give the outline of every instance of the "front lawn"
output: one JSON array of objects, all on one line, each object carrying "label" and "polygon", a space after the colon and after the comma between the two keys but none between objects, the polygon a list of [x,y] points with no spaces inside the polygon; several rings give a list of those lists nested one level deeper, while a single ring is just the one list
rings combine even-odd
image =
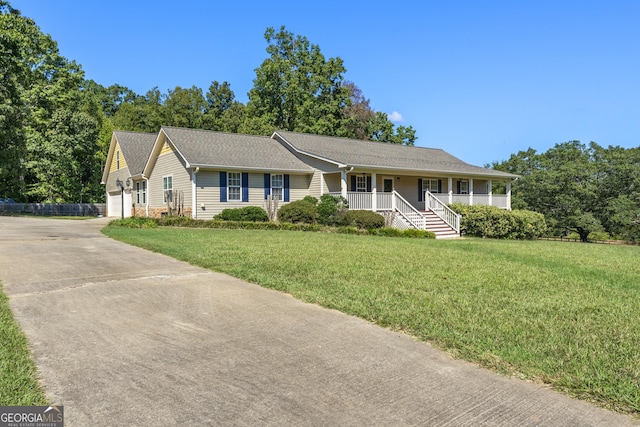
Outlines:
[{"label": "front lawn", "polygon": [[435,344],[457,357],[476,362],[503,373],[550,384],[555,388],[619,411],[640,414],[640,253],[639,247],[479,239],[437,241],[316,233],[252,230],[185,229],[181,228],[130,229],[111,226],[104,229],[105,235],[142,247],[291,294],[299,299],[339,310]]}]

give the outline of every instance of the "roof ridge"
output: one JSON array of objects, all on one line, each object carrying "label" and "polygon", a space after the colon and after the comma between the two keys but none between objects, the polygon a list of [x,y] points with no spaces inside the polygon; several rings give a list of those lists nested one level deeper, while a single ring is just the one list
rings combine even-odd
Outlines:
[{"label": "roof ridge", "polygon": [[378,144],[387,144],[390,146],[402,147],[412,149],[410,148],[435,150],[444,151],[444,149],[440,148],[418,146],[414,146],[401,144],[397,144],[388,142],[363,139],[344,137],[340,136],[322,135],[303,132],[299,132],[283,130],[276,130],[275,133],[281,133],[279,132],[301,135],[331,139],[338,139],[347,141],[351,141],[367,143]]},{"label": "roof ridge", "polygon": [[234,135],[250,137],[261,138],[271,139],[271,137],[262,135],[256,135],[234,132],[220,131],[205,129],[190,128],[171,126],[161,126],[161,129],[169,129],[189,131],[204,133],[213,133],[225,135]]}]

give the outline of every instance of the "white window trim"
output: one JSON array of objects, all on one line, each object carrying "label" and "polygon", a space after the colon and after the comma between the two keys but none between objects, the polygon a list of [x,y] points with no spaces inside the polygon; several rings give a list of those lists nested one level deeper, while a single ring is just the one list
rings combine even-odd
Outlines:
[{"label": "white window trim", "polygon": [[[460,194],[469,194],[469,181],[467,180],[460,180]],[[466,186],[466,190],[463,190],[463,184],[467,185]]]},{"label": "white window trim", "polygon": [[[166,191],[170,191],[172,196],[173,188],[173,175],[162,176],[163,183],[162,184],[162,195],[163,203],[167,203],[167,201],[165,195]],[[171,182],[171,186],[170,187],[166,184],[168,184],[168,178],[169,178]]]},{"label": "white window trim", "polygon": [[367,190],[367,180],[365,175],[356,175],[356,189],[355,187],[356,192],[366,192]]},{"label": "white window trim", "polygon": [[147,183],[146,181],[142,181],[142,203],[146,205],[147,203]]},{"label": "white window trim", "polygon": [[136,182],[136,204],[139,205],[140,203],[140,193],[141,195],[140,186],[140,181]]},{"label": "white window trim", "polygon": [[[271,186],[271,196],[275,195],[275,191],[274,190],[278,189],[279,191],[278,200],[283,201],[284,199],[284,174],[271,174],[270,184]],[[274,186],[274,178],[276,177],[280,177],[280,181],[281,185],[279,186]]]},{"label": "white window trim", "polygon": [[[242,201],[242,172],[227,172],[227,201]],[[231,185],[231,177],[232,173],[238,175],[238,185]],[[232,194],[231,189],[234,188],[238,188],[237,198],[232,198]]]},{"label": "white window trim", "polygon": [[[438,185],[439,181],[438,179],[430,178],[423,178],[422,181],[422,188],[423,192],[427,192],[425,191],[428,190],[432,193],[438,193],[439,183]],[[436,190],[432,189],[432,184],[434,184],[435,182],[435,189]]]}]

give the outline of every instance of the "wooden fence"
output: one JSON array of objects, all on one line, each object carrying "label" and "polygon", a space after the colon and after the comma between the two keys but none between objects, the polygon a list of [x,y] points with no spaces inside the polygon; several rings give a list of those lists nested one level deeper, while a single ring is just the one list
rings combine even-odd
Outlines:
[{"label": "wooden fence", "polygon": [[0,203],[0,213],[8,213],[27,214],[47,216],[106,216],[106,203],[100,203],[93,204],[87,203],[63,204],[43,203]]}]

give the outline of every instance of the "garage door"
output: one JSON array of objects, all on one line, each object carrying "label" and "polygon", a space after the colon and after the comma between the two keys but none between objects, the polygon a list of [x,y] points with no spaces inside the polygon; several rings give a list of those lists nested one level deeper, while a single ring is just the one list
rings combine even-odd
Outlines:
[{"label": "garage door", "polygon": [[[114,192],[107,195],[107,212],[108,217],[112,217],[117,218],[121,217],[122,213],[122,207],[121,203],[122,199],[120,192]],[[125,192],[124,197],[124,216],[129,218],[132,214],[132,194]]]}]

